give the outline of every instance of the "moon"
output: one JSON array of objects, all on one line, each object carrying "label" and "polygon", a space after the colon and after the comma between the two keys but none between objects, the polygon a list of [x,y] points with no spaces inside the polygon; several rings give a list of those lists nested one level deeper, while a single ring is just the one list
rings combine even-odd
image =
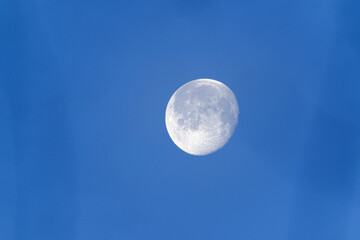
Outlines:
[{"label": "moon", "polygon": [[233,92],[224,84],[218,81],[211,79],[198,79],[189,82],[180,87],[172,96],[167,104],[165,120],[167,130],[174,143],[181,149],[187,153],[194,155],[205,155],[213,153],[223,147],[229,140],[233,134],[238,122],[238,118],[239,110],[237,101]]}]

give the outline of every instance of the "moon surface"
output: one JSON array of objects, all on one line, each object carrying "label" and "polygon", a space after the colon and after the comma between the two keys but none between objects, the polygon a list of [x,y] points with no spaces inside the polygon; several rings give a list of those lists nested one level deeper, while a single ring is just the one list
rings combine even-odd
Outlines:
[{"label": "moon surface", "polygon": [[231,137],[237,125],[239,110],[236,98],[232,91],[224,84],[218,81],[210,79],[197,79],[189,82],[180,87],[172,96],[169,101],[166,109],[165,120],[167,130],[172,140],[179,148],[188,153],[194,155],[206,155],[215,152],[224,146]]}]

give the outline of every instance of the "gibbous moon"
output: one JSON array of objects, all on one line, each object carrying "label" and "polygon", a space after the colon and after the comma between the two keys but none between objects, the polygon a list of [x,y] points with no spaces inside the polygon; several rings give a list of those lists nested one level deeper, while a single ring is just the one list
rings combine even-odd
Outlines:
[{"label": "gibbous moon", "polygon": [[210,79],[197,79],[189,82],[180,87],[172,96],[169,101],[166,110],[166,115],[165,120],[167,130],[172,140],[179,148],[188,153],[194,155],[206,155],[215,152],[224,146],[231,137],[237,125],[239,111],[236,98],[232,91],[224,84],[218,81]]}]

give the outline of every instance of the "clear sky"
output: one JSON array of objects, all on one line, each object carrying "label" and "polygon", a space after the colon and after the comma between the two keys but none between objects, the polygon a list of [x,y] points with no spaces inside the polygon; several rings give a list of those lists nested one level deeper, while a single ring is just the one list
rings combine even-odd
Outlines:
[{"label": "clear sky", "polygon": [[[360,240],[360,2],[356,0],[277,0],[219,1],[163,0],[141,1],[89,0],[30,0],[0,0],[0,240],[7,240],[163,240],[313,240]],[[227,145],[216,153],[202,157],[189,156],[174,145],[165,129],[165,111],[168,100],[176,89],[187,82],[199,78],[217,79],[229,86],[237,97],[240,111],[238,127]]]}]

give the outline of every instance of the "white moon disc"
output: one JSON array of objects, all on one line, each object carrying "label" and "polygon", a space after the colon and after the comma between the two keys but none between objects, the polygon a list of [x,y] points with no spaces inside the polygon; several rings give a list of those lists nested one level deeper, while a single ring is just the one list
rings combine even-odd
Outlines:
[{"label": "white moon disc", "polygon": [[194,155],[206,155],[214,152],[223,147],[228,141],[232,135],[237,125],[239,111],[236,98],[232,91],[225,85],[218,81],[210,79],[197,79],[189,82],[180,87],[172,96],[169,101],[166,110],[166,115],[165,119],[167,130],[172,140],[179,148],[188,153]]}]

